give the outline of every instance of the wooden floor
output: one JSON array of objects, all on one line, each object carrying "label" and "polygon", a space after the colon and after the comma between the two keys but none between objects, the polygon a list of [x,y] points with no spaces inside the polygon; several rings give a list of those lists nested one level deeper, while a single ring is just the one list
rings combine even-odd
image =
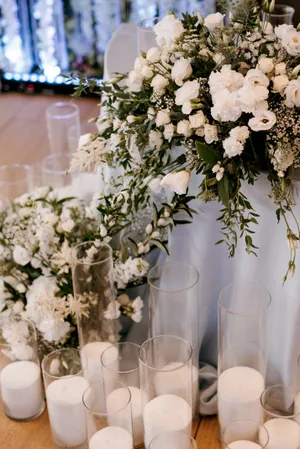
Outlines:
[{"label": "wooden floor", "polygon": [[[52,97],[45,96],[8,93],[9,94],[0,94],[0,165],[12,163],[24,163],[31,164],[39,161],[49,153],[49,148],[47,137],[45,110],[48,105],[57,101],[69,101],[69,97],[56,96]],[[31,423],[17,423],[6,418],[0,405],[0,449],[56,449],[51,439],[46,410],[41,417]],[[218,427],[216,418],[206,418],[197,420],[194,425],[194,433],[199,449],[219,449],[220,445],[218,441]],[[82,99],[76,101],[80,109],[81,122],[85,122],[90,118],[98,114],[99,108],[95,99]]]}]

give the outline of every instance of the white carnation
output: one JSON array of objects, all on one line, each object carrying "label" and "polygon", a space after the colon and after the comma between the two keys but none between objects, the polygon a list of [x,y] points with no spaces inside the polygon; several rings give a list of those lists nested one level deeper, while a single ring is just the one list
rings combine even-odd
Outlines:
[{"label": "white carnation", "polygon": [[156,120],[156,125],[159,127],[167,124],[170,123],[171,119],[170,116],[170,112],[167,110],[161,110],[157,113]]},{"label": "white carnation", "polygon": [[257,132],[260,131],[265,131],[270,129],[275,125],[276,121],[276,115],[271,111],[265,110],[261,110],[263,111],[258,111],[256,115],[252,118],[249,121],[249,126],[252,130]]},{"label": "white carnation", "polygon": [[31,260],[32,256],[27,249],[19,245],[16,245],[13,250],[13,258],[16,264],[23,266],[27,265]]},{"label": "white carnation", "polygon": [[249,128],[246,126],[241,126],[243,127],[237,126],[230,131],[230,137],[234,138],[236,140],[242,143],[245,143],[248,138],[249,138],[250,134]]},{"label": "white carnation", "polygon": [[164,90],[169,83],[169,80],[163,76],[159,74],[158,74],[152,79],[151,86],[154,90],[158,90],[160,91]]},{"label": "white carnation", "polygon": [[242,112],[240,107],[237,101],[237,92],[230,92],[227,88],[217,93],[219,94],[214,98],[215,103],[211,110],[211,114],[214,119],[218,121],[227,122],[234,122],[238,120]]},{"label": "white carnation", "polygon": [[168,15],[164,17],[162,21],[161,21],[155,25],[153,30],[156,35],[156,40],[158,45],[162,46],[171,44],[181,36],[185,30],[181,21],[176,17],[172,14],[168,14]]},{"label": "white carnation", "polygon": [[200,83],[196,80],[192,80],[194,81],[188,81],[184,83],[182,87],[179,88],[176,92],[176,96],[175,101],[176,105],[183,105],[184,103],[197,98],[199,94],[200,87]]},{"label": "white carnation", "polygon": [[182,86],[183,84],[183,80],[187,79],[191,76],[192,72],[192,67],[188,59],[182,58],[180,58],[180,59],[176,61],[172,69],[171,76],[172,78],[178,86]]},{"label": "white carnation", "polygon": [[273,71],[274,67],[273,58],[261,57],[258,62],[258,66],[257,67],[262,73],[267,74]]},{"label": "white carnation", "polygon": [[290,81],[285,91],[286,99],[286,103],[288,107],[292,107],[297,106],[295,107],[300,107],[300,77],[296,80],[294,80]]},{"label": "white carnation", "polygon": [[241,155],[244,149],[244,147],[242,143],[232,137],[229,137],[223,141],[223,147],[227,156],[230,158],[234,157],[238,155]]},{"label": "white carnation", "polygon": [[242,74],[232,70],[230,65],[224,65],[220,72],[211,72],[209,79],[210,92],[213,97],[217,92],[224,89],[228,89],[231,93],[231,91],[235,91],[239,89],[243,86],[244,82],[244,77]]},{"label": "white carnation", "polygon": [[283,93],[289,83],[289,78],[285,75],[278,75],[273,78],[273,91],[281,93]]},{"label": "white carnation", "polygon": [[196,114],[192,115],[189,117],[190,125],[191,128],[198,128],[203,127],[206,122],[206,118],[203,112],[204,111],[198,111]]},{"label": "white carnation", "polygon": [[158,47],[152,47],[154,48],[150,48],[147,52],[146,58],[149,62],[154,63],[160,62],[161,52]]},{"label": "white carnation", "polygon": [[216,28],[220,28],[224,26],[224,19],[225,15],[221,14],[222,13],[216,12],[218,13],[210,14],[204,19],[204,23],[205,27],[212,31]]},{"label": "white carnation", "polygon": [[170,173],[165,176],[161,181],[161,185],[171,190],[176,193],[181,195],[186,193],[190,178],[190,173],[184,170],[174,173]]},{"label": "white carnation", "polygon": [[151,130],[149,134],[149,146],[152,148],[160,149],[163,143],[162,134],[160,131]]},{"label": "white carnation", "polygon": [[210,144],[215,141],[218,141],[218,131],[217,126],[213,125],[205,124],[204,127],[204,134],[205,142],[208,144]]},{"label": "white carnation", "polygon": [[180,134],[184,135],[185,137],[189,137],[192,133],[189,120],[181,120],[177,125],[177,133]]},{"label": "white carnation", "polygon": [[119,302],[115,300],[114,300],[110,302],[106,311],[104,311],[104,318],[107,319],[112,320],[117,319],[119,318],[121,314],[120,309],[121,306]]}]

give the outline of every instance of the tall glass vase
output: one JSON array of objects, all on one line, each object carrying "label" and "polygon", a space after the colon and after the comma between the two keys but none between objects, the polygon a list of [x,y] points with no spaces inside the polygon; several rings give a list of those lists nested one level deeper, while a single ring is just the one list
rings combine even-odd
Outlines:
[{"label": "tall glass vase", "polygon": [[151,269],[148,275],[149,291],[150,333],[152,337],[165,334],[174,335],[182,338],[190,343],[193,349],[193,416],[196,415],[198,408],[198,372],[200,347],[199,338],[199,275],[197,270],[192,266],[173,261],[158,265]]},{"label": "tall glass vase", "polygon": [[262,418],[262,411],[260,403],[260,397],[265,387],[266,359],[266,314],[271,301],[270,295],[268,291],[256,284],[241,282],[227,286],[220,292],[218,302],[218,369],[219,373],[218,384],[218,409],[220,425],[222,431],[230,422],[242,419],[259,422]]},{"label": "tall glass vase", "polygon": [[[101,381],[102,377],[101,363],[100,359],[103,351],[117,341],[115,311],[114,303],[115,299],[115,289],[113,277],[113,269],[112,250],[110,246],[99,242],[86,242],[78,245],[72,250],[73,266],[73,283],[75,300],[78,304],[77,323],[79,340],[82,357],[87,363],[87,368],[86,372],[89,382],[94,382]],[[115,350],[116,354],[117,359],[117,350]]]}]

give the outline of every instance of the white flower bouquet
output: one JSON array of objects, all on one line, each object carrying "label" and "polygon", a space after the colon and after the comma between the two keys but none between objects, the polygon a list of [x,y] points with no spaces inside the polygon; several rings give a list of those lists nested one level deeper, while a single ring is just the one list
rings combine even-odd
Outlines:
[{"label": "white flower bouquet", "polygon": [[[243,237],[248,254],[257,252],[253,240],[253,226],[258,224],[258,216],[241,190],[243,181],[254,185],[260,173],[266,173],[270,184],[270,195],[277,206],[277,217],[286,223],[290,259],[286,276],[294,273],[296,251],[299,241],[299,227],[292,210],[294,202],[292,176],[294,169],[300,167],[300,123],[299,118],[300,96],[300,32],[291,25],[282,25],[274,29],[267,20],[275,1],[264,0],[262,7],[254,0],[245,0],[231,4],[228,25],[224,25],[225,11],[210,15],[204,19],[199,14],[183,16],[182,21],[171,13],[154,27],[158,45],[136,59],[133,70],[127,74],[116,74],[115,78],[99,87],[95,81],[81,77],[76,96],[89,89],[104,94],[102,103],[104,112],[100,118],[99,133],[91,138],[75,155],[72,165],[82,170],[105,163],[122,167],[129,197],[135,197],[136,209],[143,208],[148,199],[148,188],[159,184],[182,198],[187,197],[192,172],[202,175],[196,198],[204,202],[217,200],[222,203],[220,220],[223,224],[222,237],[218,243],[225,242],[232,257],[239,239]],[[165,203],[166,223],[173,225],[175,219],[172,208]],[[185,148],[179,156],[175,146]],[[184,210],[192,216],[192,212],[186,204]]]},{"label": "white flower bouquet", "polygon": [[[20,315],[34,323],[38,331],[40,347],[43,352],[59,347],[67,346],[78,347],[76,317],[82,315],[89,316],[89,297],[74,297],[71,268],[72,264],[71,251],[72,247],[84,241],[103,241],[116,247],[113,252],[116,284],[118,292],[117,299],[105,313],[105,318],[110,319],[124,315],[136,322],[141,321],[143,303],[139,297],[132,300],[126,293],[127,287],[139,285],[145,282],[149,264],[140,253],[135,257],[127,251],[124,242],[122,251],[118,248],[120,232],[127,229],[131,214],[127,211],[126,197],[122,193],[117,195],[110,194],[93,200],[88,206],[76,198],[68,198],[60,199],[52,189],[45,187],[23,196],[8,204],[2,204],[0,215],[0,318],[13,314]],[[21,339],[17,328],[8,330],[10,344],[13,349],[19,346],[13,344]]]}]

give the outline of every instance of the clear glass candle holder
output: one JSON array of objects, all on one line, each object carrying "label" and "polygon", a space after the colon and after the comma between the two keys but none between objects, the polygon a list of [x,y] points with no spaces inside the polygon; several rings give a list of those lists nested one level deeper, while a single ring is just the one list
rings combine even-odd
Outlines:
[{"label": "clear glass candle holder", "polygon": [[261,394],[261,405],[263,409],[264,417],[264,425],[269,434],[269,444],[265,447],[272,449],[279,449],[283,448],[296,449],[300,449],[300,392],[295,392],[295,389],[288,385],[278,384],[268,388]]},{"label": "clear glass candle holder", "polygon": [[230,423],[225,427],[222,436],[222,449],[264,449],[268,447],[269,439],[269,435],[267,430],[260,422],[249,420],[238,420]]},{"label": "clear glass candle holder", "polygon": [[0,166],[0,200],[14,200],[22,195],[31,191],[33,187],[33,174],[32,169],[29,165],[15,164],[8,165],[4,165]]},{"label": "clear glass candle holder", "polygon": [[85,123],[80,123],[79,128],[76,123],[76,125],[72,125],[68,130],[68,152],[73,153],[78,149],[79,145],[80,137],[83,136],[91,134],[95,134],[99,131],[97,127],[96,122],[87,122]]},{"label": "clear glass candle holder", "polygon": [[184,433],[176,431],[170,431],[161,433],[155,437],[153,439],[150,444],[148,449],[198,449],[196,441],[190,436]]},{"label": "clear glass candle holder", "polygon": [[82,395],[89,385],[84,376],[84,365],[81,358],[80,353],[77,349],[66,348],[54,351],[45,357],[42,363],[42,367],[49,418],[53,440],[58,448],[82,449],[86,449],[87,438],[86,433],[85,416],[84,407],[82,401]]},{"label": "clear glass candle holder", "polygon": [[133,449],[132,427],[131,406],[131,394],[128,388],[122,384],[117,382],[103,382],[97,382],[88,387],[82,397],[83,404],[85,409],[86,425],[89,449]]},{"label": "clear glass candle holder", "polygon": [[269,292],[257,284],[245,282],[240,282],[225,287],[219,294],[218,303],[218,369],[219,373],[218,384],[218,411],[221,430],[231,422],[241,419],[260,421],[262,412],[260,402],[260,397],[265,387],[265,378],[267,357],[266,352],[266,328],[267,312],[271,299]]},{"label": "clear glass candle holder", "polygon": [[70,196],[75,196],[77,193],[75,183],[76,177],[78,177],[78,173],[69,172],[70,165],[71,161],[71,155],[64,153],[53,154],[46,157],[42,160],[42,168],[43,184],[50,186],[54,189],[60,191],[61,195]]},{"label": "clear glass candle holder", "polygon": [[266,19],[271,25],[275,27],[278,26],[285,24],[290,25],[292,25],[293,21],[293,17],[295,13],[295,9],[292,7],[287,5],[281,4],[275,4],[274,10],[271,14],[267,14],[265,15]]},{"label": "clear glass candle holder", "polygon": [[34,324],[17,316],[10,316],[0,319],[0,388],[5,414],[10,418],[16,421],[30,421],[38,417],[43,411],[45,407],[45,403],[42,386],[40,365],[38,355],[38,349],[36,331]]},{"label": "clear glass candle holder", "polygon": [[193,351],[191,345],[186,341],[178,337],[170,335],[164,335],[153,337],[142,344],[139,354],[140,382],[142,392],[143,408],[144,430],[144,441],[147,448],[154,437],[162,432],[174,430],[186,433],[191,436],[192,416],[192,361]]},{"label": "clear glass candle holder", "polygon": [[46,114],[48,134],[50,149],[51,153],[64,153],[68,152],[68,131],[71,126],[77,126],[79,130],[80,123],[79,110],[77,105],[73,103],[67,102],[58,102],[49,106],[46,110]]},{"label": "clear glass candle holder", "polygon": [[165,263],[157,265],[150,270],[148,275],[149,297],[150,334],[153,337],[159,335],[174,335],[183,339],[189,342],[193,349],[193,417],[198,414],[199,386],[198,378],[200,345],[199,338],[199,273],[193,266],[174,261]]},{"label": "clear glass candle holder", "polygon": [[[134,447],[139,447],[143,445],[144,431],[142,409],[142,393],[140,388],[139,365],[139,352],[140,346],[134,343],[128,342],[121,342],[123,343],[118,343],[106,349],[102,354],[101,358],[103,377],[104,381],[108,382],[112,379],[115,379],[128,387],[130,391],[131,395],[132,416],[133,422],[133,429]],[[117,360],[116,357],[116,350],[117,352]]]},{"label": "clear glass candle holder", "polygon": [[161,21],[161,17],[154,17],[146,19],[140,21],[137,25],[137,35],[138,49],[138,53],[147,52],[151,48],[158,47],[156,40],[156,36],[153,29],[156,24]]}]

